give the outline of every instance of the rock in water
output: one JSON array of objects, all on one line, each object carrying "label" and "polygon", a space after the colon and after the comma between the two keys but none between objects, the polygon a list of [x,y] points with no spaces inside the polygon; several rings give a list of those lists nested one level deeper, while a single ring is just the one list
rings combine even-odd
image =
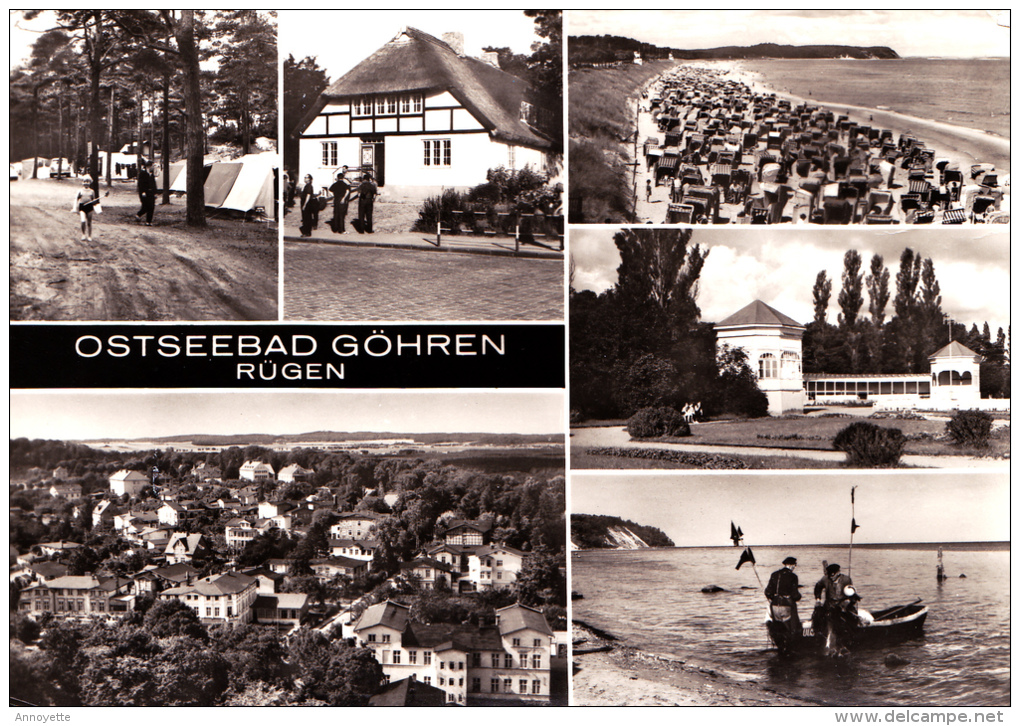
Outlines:
[{"label": "rock in water", "polygon": [[884,660],[884,664],[888,667],[895,667],[900,666],[907,665],[911,662],[903,658],[894,654],[888,654]]},{"label": "rock in water", "polygon": [[959,578],[965,578],[968,577],[964,574],[961,574],[960,573]]},{"label": "rock in water", "polygon": [[725,589],[714,585],[702,587],[701,591],[702,593],[709,594],[721,592],[725,592]]}]

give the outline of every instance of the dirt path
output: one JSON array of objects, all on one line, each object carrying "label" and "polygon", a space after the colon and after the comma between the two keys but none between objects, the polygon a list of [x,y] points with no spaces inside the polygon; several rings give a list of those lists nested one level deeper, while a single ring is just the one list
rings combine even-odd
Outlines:
[{"label": "dirt path", "polygon": [[139,205],[132,183],[117,183],[102,203],[103,213],[93,217],[93,242],[82,241],[78,215],[70,211],[79,183],[74,180],[23,180],[10,184],[10,320],[277,320],[278,241],[275,225],[228,220],[210,220],[207,229],[197,231],[184,225],[184,199],[176,197],[168,207],[157,203],[154,227],[146,227],[135,218]]}]

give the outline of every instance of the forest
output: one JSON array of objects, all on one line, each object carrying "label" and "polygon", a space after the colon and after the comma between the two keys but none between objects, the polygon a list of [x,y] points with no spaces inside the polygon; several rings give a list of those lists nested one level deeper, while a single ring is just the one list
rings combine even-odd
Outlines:
[{"label": "forest", "polygon": [[[30,160],[22,178],[35,178],[35,158],[47,158],[91,175],[96,193],[100,182],[99,152],[115,152],[130,143],[139,159],[149,149],[160,162],[165,204],[169,194],[169,167],[174,160],[188,159],[188,225],[204,226],[203,158],[213,144],[231,144],[247,155],[261,136],[275,140],[278,114],[276,20],[274,11],[128,10],[65,10],[61,11],[19,11],[24,21],[46,22],[51,26],[37,37],[26,60],[10,70],[10,158]],[[112,164],[106,164],[106,181],[109,186]]]},{"label": "forest", "polygon": [[675,546],[673,541],[658,528],[640,524],[614,516],[581,514],[571,514],[571,543],[583,549],[595,549],[609,547],[607,536],[609,528],[620,528],[628,530],[638,537],[650,547],[671,547]]}]

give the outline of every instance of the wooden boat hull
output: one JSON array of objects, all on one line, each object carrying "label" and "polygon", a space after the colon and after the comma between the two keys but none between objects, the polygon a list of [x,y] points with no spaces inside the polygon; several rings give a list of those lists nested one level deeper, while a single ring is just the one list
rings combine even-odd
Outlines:
[{"label": "wooden boat hull", "polygon": [[871,622],[861,623],[853,615],[845,619],[842,627],[835,627],[835,638],[829,637],[828,626],[818,632],[807,626],[798,637],[790,633],[785,623],[770,619],[765,622],[770,638],[783,656],[805,651],[823,652],[846,651],[862,647],[880,647],[922,636],[924,624],[928,614],[927,606],[915,604],[886,609],[873,614]]}]

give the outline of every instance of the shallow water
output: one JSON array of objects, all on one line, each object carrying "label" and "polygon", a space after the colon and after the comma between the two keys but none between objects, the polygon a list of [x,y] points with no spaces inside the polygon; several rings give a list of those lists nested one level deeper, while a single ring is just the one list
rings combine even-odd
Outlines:
[{"label": "shallow water", "polygon": [[[734,569],[741,551],[736,548],[701,548],[572,552],[572,589],[585,596],[573,603],[573,617],[609,631],[628,644],[653,653],[686,654],[711,666],[754,676],[761,684],[786,694],[829,705],[966,706],[1004,706],[1010,704],[1009,641],[1009,549],[975,548],[945,551],[945,566],[950,579],[940,585],[935,580],[936,554],[933,547],[912,549],[854,548],[851,573],[862,598],[861,607],[874,611],[922,598],[930,609],[923,638],[891,646],[859,651],[840,663],[810,655],[788,662],[778,659],[764,629],[765,600],[752,568]],[[785,556],[797,556],[802,589],[801,618],[808,622],[813,601],[813,585],[821,575],[822,559],[847,567],[846,548],[802,547],[754,548],[762,585]],[[909,661],[908,665],[890,668],[882,662],[891,652]],[[701,587],[717,584],[727,592],[702,594]]]},{"label": "shallow water", "polygon": [[1009,59],[934,59],[908,58],[899,60],[856,61],[852,60],[766,60],[740,61],[741,67],[759,74],[766,85],[806,98],[837,104],[843,103],[871,108],[885,107],[893,111],[982,131],[989,131],[1008,139],[1010,135],[1010,82]]}]

